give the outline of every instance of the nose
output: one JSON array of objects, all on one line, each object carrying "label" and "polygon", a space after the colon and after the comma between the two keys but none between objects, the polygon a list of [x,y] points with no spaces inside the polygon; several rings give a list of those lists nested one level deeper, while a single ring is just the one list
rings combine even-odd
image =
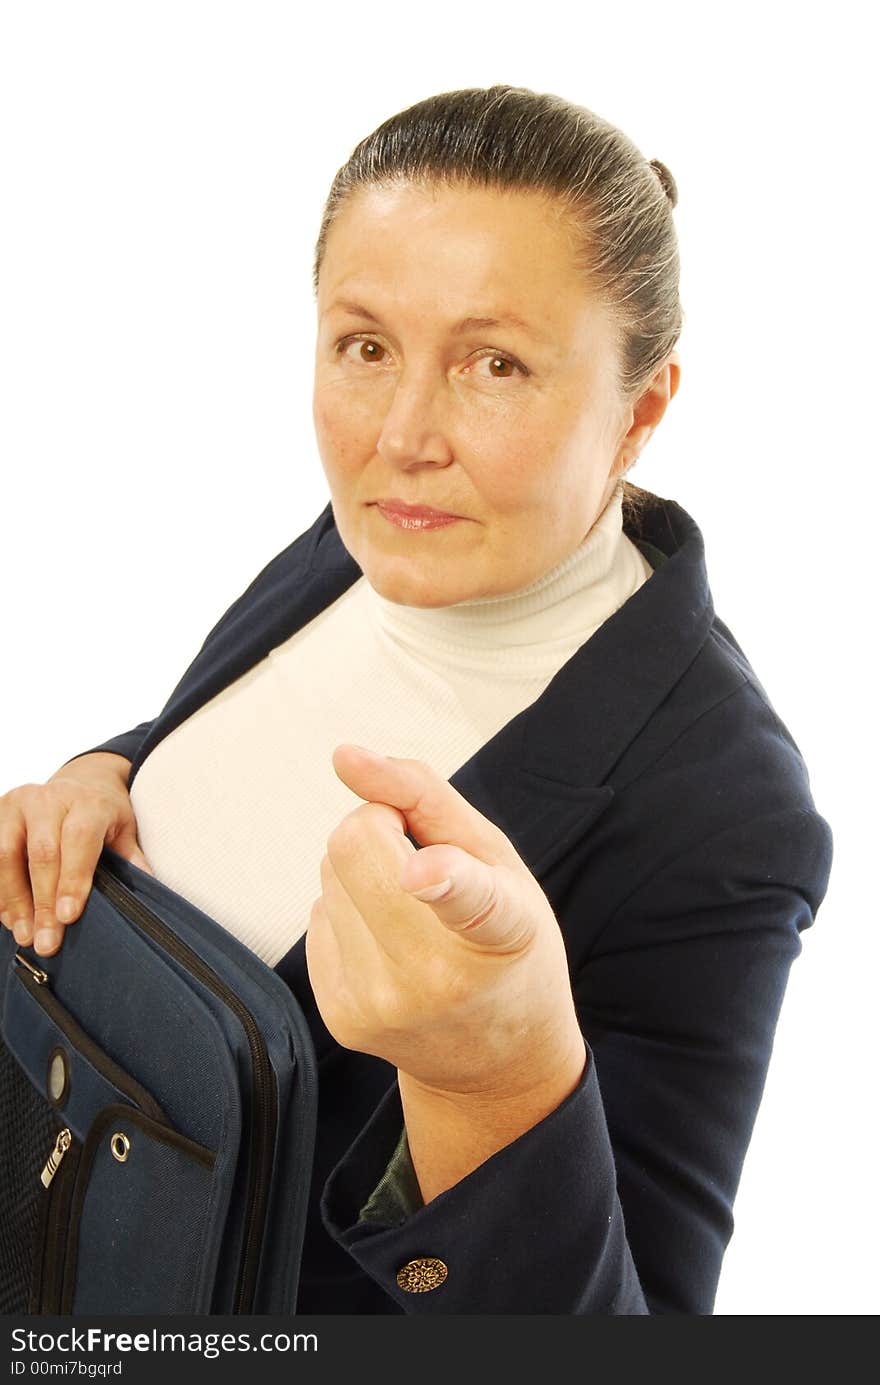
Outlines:
[{"label": "nose", "polygon": [[402,372],[396,385],[377,440],[377,451],[389,464],[399,467],[408,467],[422,463],[446,465],[453,459],[448,433],[448,422],[445,412],[445,383],[426,370],[419,373],[411,370]]}]

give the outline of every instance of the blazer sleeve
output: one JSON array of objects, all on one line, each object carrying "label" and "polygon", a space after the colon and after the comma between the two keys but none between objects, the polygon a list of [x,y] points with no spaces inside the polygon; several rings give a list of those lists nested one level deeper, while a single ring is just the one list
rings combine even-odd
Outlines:
[{"label": "blazer sleeve", "polygon": [[151,720],[142,723],[130,730],[120,734],[86,751],[79,752],[63,764],[68,764],[82,755],[99,752],[111,752],[124,756],[132,762],[140,745],[148,733],[155,721]]},{"label": "blazer sleeve", "polygon": [[[213,625],[202,642],[196,658],[205,651],[213,641],[248,610],[256,593],[281,572],[289,562],[294,548],[310,534],[310,530],[304,535],[298,536],[290,545],[272,558]],[[69,763],[83,755],[103,751],[122,755],[133,762],[139,748],[158,718],[154,718],[87,750],[79,752],[63,764]],[[177,687],[187,678],[189,670],[187,670]]]},{"label": "blazer sleeve", "polygon": [[[398,1085],[393,1083],[324,1185],[320,1209],[327,1231],[407,1313],[712,1314],[723,1255],[733,1230],[732,1206],[763,1090],[788,972],[825,893],[833,850],[830,827],[814,809],[788,808],[732,825],[683,851],[639,882],[601,927],[585,960],[572,977],[572,992],[589,1055],[580,1084],[555,1110],[444,1193],[407,1215],[358,1220],[399,1142],[403,1118]],[[589,907],[589,883],[584,879],[570,894],[565,904],[568,930]],[[442,1261],[424,1276],[418,1275],[418,1261]]]}]

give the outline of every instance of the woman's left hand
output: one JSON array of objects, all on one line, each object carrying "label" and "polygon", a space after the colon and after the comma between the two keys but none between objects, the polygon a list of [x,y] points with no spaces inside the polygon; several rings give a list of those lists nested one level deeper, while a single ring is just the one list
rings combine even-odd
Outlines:
[{"label": "woman's left hand", "polygon": [[[506,1099],[534,1090],[584,1043],[572,997],[564,940],[547,897],[505,834],[423,761],[375,755],[349,743],[335,747],[332,763],[339,778],[366,801],[347,814],[329,836],[320,869],[322,892],[312,908],[306,939],[306,961],[316,1002],[327,1029],[343,1047],[379,1056],[432,1092]],[[413,892],[449,879],[453,884],[435,900],[422,903]],[[418,851],[404,834],[408,831],[423,845]]]}]

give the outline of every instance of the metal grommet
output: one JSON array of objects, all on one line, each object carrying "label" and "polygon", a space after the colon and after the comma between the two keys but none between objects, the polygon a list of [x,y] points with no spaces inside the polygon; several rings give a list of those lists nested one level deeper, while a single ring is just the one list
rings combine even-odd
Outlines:
[{"label": "metal grommet", "polygon": [[46,1085],[48,1096],[53,1105],[60,1106],[67,1098],[70,1080],[68,1055],[63,1047],[57,1046],[51,1050],[48,1060]]},{"label": "metal grommet", "polygon": [[116,1160],[123,1163],[127,1160],[130,1149],[130,1142],[127,1136],[121,1132],[116,1132],[111,1136],[110,1143],[111,1152]]}]

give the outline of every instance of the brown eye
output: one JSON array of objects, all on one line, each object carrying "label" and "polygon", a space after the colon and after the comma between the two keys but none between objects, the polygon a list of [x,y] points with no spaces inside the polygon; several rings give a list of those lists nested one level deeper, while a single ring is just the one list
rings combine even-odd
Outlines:
[{"label": "brown eye", "polygon": [[[508,368],[512,374],[514,368],[512,362],[504,357],[496,356],[488,358],[492,368],[499,366]],[[509,378],[505,373],[499,376],[495,374],[494,378]]]},{"label": "brown eye", "polygon": [[337,354],[343,357],[347,355],[349,347],[359,347],[359,357],[362,362],[372,363],[381,359],[379,353],[384,353],[385,348],[371,339],[354,337],[345,339],[338,343],[335,349]]},{"label": "brown eye", "polygon": [[376,353],[384,352],[384,348],[372,341],[363,341],[360,343],[361,353],[361,358],[366,361],[374,361],[380,358]]},{"label": "brown eye", "polygon": [[[476,365],[488,363],[489,367],[489,378],[493,379],[504,380],[512,378],[518,374],[524,377],[530,373],[516,360],[492,351],[486,351],[477,358]],[[468,371],[474,370],[474,366],[468,366]],[[495,368],[501,367],[500,374]]]}]

